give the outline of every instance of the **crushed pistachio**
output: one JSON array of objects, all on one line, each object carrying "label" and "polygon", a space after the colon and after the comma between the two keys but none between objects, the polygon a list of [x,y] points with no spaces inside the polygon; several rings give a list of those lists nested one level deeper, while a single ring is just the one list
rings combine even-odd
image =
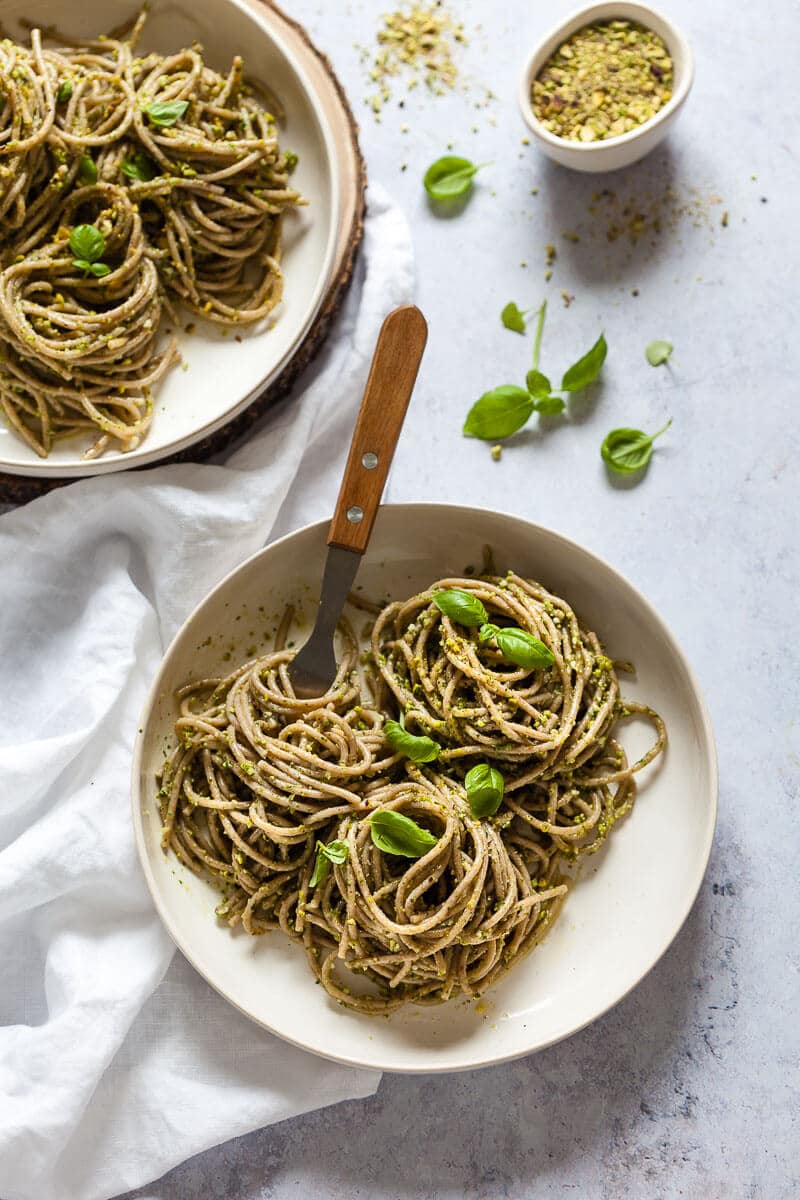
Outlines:
[{"label": "crushed pistachio", "polygon": [[377,34],[379,48],[370,66],[370,77],[380,88],[369,100],[374,115],[378,118],[385,102],[390,99],[389,79],[404,72],[409,76],[407,86],[409,91],[422,81],[433,94],[441,95],[454,86],[457,78],[457,68],[453,58],[454,45],[467,43],[462,24],[455,22],[446,10],[443,4],[439,3],[405,6],[383,16],[383,23]]},{"label": "crushed pistachio", "polygon": [[673,64],[664,41],[653,31],[635,22],[624,20],[612,20],[584,27],[574,34],[554,52],[533,83],[531,97],[534,113],[545,128],[560,138],[588,143],[622,135],[651,119],[672,98]]}]

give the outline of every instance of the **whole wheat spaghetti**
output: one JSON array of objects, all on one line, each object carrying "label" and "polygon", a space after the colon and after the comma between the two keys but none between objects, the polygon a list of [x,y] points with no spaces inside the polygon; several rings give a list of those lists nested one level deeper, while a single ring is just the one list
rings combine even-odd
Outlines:
[{"label": "whole wheat spaghetti", "polygon": [[[289,181],[294,157],[280,150],[277,131],[278,104],[244,79],[242,59],[237,56],[226,76],[209,69],[197,45],[170,55],[136,53],[145,18],[143,13],[129,31],[78,44],[60,36],[58,48],[44,47],[41,32],[33,29],[28,47],[7,39],[0,41],[0,403],[7,422],[40,456],[46,456],[57,439],[87,432],[94,436],[84,455],[92,458],[111,446],[128,451],[140,443],[152,420],[152,388],[178,358],[174,336],[164,336],[166,319],[173,330],[179,321],[178,304],[219,325],[236,326],[258,322],[272,312],[281,299],[280,232],[282,213],[302,200]],[[89,225],[103,235],[91,262],[76,250],[74,230]]]},{"label": "whole wheat spaghetti", "polygon": [[[294,696],[287,668],[294,652],[284,646],[286,622],[273,652],[244,665],[225,678],[192,682],[180,691],[177,746],[159,782],[164,845],[195,872],[212,878],[224,893],[217,915],[255,935],[277,927],[304,945],[310,968],[336,1002],[362,1012],[386,1012],[408,1003],[435,1004],[457,995],[477,997],[536,944],[554,921],[582,858],[596,851],[636,800],[635,774],[665,749],[667,732],[652,709],[621,700],[616,666],[566,602],[536,583],[510,573],[444,580],[408,600],[388,604],[373,621],[368,664],[360,673],[357,639],[344,624],[338,677],[325,697],[304,701]],[[508,661],[488,629],[521,631],[535,639],[546,665],[525,668]],[[468,772],[478,764],[502,774],[505,789],[490,815],[476,815]],[[651,750],[631,764],[616,734],[622,719],[646,719],[656,731]],[[454,589],[483,605],[482,627],[468,627],[445,615],[436,600]],[[388,821],[410,835],[417,847],[383,842],[375,832]],[[399,717],[406,727],[399,743],[390,730]],[[425,759],[412,757],[427,738]]]}]

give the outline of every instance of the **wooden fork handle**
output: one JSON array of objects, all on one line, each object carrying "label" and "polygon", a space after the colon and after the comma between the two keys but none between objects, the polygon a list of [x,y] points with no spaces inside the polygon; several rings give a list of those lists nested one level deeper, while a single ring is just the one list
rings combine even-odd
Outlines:
[{"label": "wooden fork handle", "polygon": [[413,305],[396,308],[387,316],[380,331],[351,444],[345,471],[328,537],[328,544],[361,553],[366,550],[389,470],[406,413],[427,339],[427,324],[420,310]]}]

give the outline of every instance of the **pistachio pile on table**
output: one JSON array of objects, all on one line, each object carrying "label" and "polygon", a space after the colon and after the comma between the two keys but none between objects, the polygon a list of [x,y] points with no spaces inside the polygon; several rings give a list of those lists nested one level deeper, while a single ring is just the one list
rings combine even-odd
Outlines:
[{"label": "pistachio pile on table", "polygon": [[405,71],[410,75],[407,85],[409,90],[422,81],[431,92],[440,96],[455,85],[458,71],[452,54],[456,45],[466,43],[463,25],[453,20],[441,3],[437,2],[420,5],[404,5],[393,12],[384,14],[377,38],[380,47],[370,68],[370,76],[381,88],[371,97],[370,104],[376,116],[390,97],[389,79]]},{"label": "pistachio pile on table", "polygon": [[557,136],[568,140],[592,142],[624,134],[649,120],[668,102],[672,93],[673,65],[665,43],[656,33],[635,22],[620,19],[590,25],[580,29],[557,49],[539,73],[532,86],[532,103],[535,114],[544,127]]}]

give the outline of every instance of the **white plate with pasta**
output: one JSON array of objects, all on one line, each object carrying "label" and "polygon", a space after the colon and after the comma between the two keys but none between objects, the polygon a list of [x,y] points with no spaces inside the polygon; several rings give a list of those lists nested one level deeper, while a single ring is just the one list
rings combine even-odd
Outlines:
[{"label": "white plate with pasta", "polygon": [[89,1],[73,7],[46,0],[11,0],[3,6],[0,66],[4,103],[0,111],[0,470],[23,475],[77,477],[153,463],[202,439],[227,423],[280,374],[313,322],[331,275],[339,223],[337,152],[328,117],[299,61],[258,9],[239,0],[154,0],[138,25],[136,0]]},{"label": "white plate with pasta", "polygon": [[582,1028],[624,997],[665,952],[690,910],[706,869],[716,820],[717,778],[713,734],[697,681],[674,638],[642,595],[607,563],[563,537],[514,517],[451,505],[386,505],[379,513],[340,644],[340,678],[321,703],[293,699],[285,668],[313,619],[328,523],[307,527],[265,548],[222,581],[189,618],[166,654],[142,717],[133,770],[133,819],[141,862],[159,914],[182,952],[219,992],[254,1021],[292,1043],[341,1062],[405,1072],[452,1071],[486,1065],[538,1050]]}]

